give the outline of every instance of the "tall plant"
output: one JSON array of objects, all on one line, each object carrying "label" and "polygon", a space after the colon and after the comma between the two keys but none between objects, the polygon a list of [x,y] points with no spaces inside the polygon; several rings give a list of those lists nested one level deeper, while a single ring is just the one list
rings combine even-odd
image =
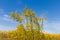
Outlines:
[{"label": "tall plant", "polygon": [[[34,28],[36,27],[37,31],[38,40],[40,40],[41,39],[40,33],[41,34],[42,28],[43,28],[43,21],[44,21],[44,18],[37,18],[35,14],[31,9],[29,9],[26,7],[25,10],[22,11],[22,15],[21,15],[16,12],[15,14],[14,12],[11,12],[11,18],[20,23],[20,25],[22,25],[22,28],[24,26],[25,27],[23,31],[25,32],[25,36],[26,36],[25,40],[27,40],[28,37],[28,35],[27,35],[28,33],[26,32],[31,31],[31,39],[34,40],[34,35],[35,33],[34,32],[35,31]],[[25,25],[22,24],[23,21],[25,21],[26,18],[26,28]],[[41,22],[39,23],[39,22]],[[41,23],[41,24],[40,24]],[[29,30],[30,29],[30,30]]]}]

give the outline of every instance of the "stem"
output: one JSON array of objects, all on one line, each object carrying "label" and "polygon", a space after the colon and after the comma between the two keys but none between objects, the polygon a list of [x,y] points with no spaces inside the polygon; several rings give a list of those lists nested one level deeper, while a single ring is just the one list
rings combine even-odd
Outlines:
[{"label": "stem", "polygon": [[36,23],[38,27],[38,40],[40,40],[40,26],[38,22]]},{"label": "stem", "polygon": [[[33,26],[31,25],[31,29],[33,40],[34,40],[34,35]],[[30,16],[30,24],[33,24],[32,23],[32,16]]]}]

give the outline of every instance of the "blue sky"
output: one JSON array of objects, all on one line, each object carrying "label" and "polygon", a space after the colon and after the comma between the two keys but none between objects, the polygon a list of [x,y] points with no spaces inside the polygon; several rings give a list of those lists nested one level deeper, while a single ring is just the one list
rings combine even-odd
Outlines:
[{"label": "blue sky", "polygon": [[44,28],[44,30],[42,31],[49,33],[60,33],[60,0],[0,0],[0,30],[3,31],[8,30],[12,30],[16,29],[16,26],[17,22],[11,21],[11,18],[9,18],[10,12],[13,12],[11,11],[15,12],[17,9],[19,13],[21,13],[25,6],[26,4],[30,10],[31,9],[36,13],[37,17],[39,17],[44,14],[46,14],[45,17],[46,19],[47,17],[47,21],[45,21]]}]

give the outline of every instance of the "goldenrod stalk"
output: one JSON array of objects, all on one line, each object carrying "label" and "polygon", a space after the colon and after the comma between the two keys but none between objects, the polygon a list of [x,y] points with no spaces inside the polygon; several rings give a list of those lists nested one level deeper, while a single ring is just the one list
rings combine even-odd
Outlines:
[{"label": "goldenrod stalk", "polygon": [[[31,27],[32,37],[33,39],[31,40],[34,40],[34,35],[33,26],[31,25]],[[33,23],[32,19],[32,16],[30,16],[30,24],[32,24],[33,24],[32,21]]]}]

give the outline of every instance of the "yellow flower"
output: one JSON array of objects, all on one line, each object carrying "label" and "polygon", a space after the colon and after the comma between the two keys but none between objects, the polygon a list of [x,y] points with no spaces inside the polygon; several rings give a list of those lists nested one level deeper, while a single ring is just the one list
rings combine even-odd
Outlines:
[{"label": "yellow flower", "polygon": [[34,18],[34,21],[35,23],[39,21],[38,20],[37,18]]},{"label": "yellow flower", "polygon": [[20,15],[19,14],[15,14],[15,18],[19,20],[20,20]]},{"label": "yellow flower", "polygon": [[29,10],[26,10],[26,11],[25,15],[28,16],[29,14]]},{"label": "yellow flower", "polygon": [[3,34],[0,30],[0,36]]},{"label": "yellow flower", "polygon": [[35,16],[34,12],[31,10],[29,10],[30,17],[31,16]]},{"label": "yellow flower", "polygon": [[29,27],[33,27],[35,25],[33,24],[28,23],[26,26]]},{"label": "yellow flower", "polygon": [[21,21],[24,20],[24,16],[20,16],[20,19]]},{"label": "yellow flower", "polygon": [[22,25],[18,24],[17,26],[17,30],[23,30],[24,29]]},{"label": "yellow flower", "polygon": [[30,27],[31,27],[31,24],[30,23],[25,26]]},{"label": "yellow flower", "polygon": [[10,14],[12,18],[15,17],[14,12],[10,12],[12,13]]},{"label": "yellow flower", "polygon": [[28,16],[29,14],[28,15],[29,10],[26,10],[21,13],[25,16]]},{"label": "yellow flower", "polygon": [[41,20],[41,18],[38,18],[38,20]]}]

